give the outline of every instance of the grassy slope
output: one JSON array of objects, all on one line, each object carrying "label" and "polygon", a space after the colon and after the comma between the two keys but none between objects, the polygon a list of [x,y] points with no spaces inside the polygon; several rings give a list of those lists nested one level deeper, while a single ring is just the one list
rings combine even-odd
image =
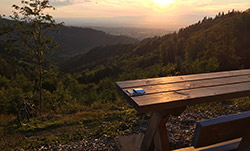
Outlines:
[{"label": "grassy slope", "polygon": [[94,137],[99,137],[105,135],[111,136],[115,136],[127,132],[131,131],[136,125],[139,117],[134,109],[130,108],[125,102],[119,102],[119,101],[115,104],[94,104],[89,107],[83,107],[82,110],[84,110],[73,114],[49,114],[43,115],[29,123],[27,125],[19,126],[16,123],[16,117],[13,115],[0,115],[0,150],[4,150],[21,149],[21,148],[28,149],[36,148],[42,145],[49,144],[62,144],[83,139],[83,138]]},{"label": "grassy slope", "polygon": [[[16,116],[10,115],[0,115],[0,150],[7,150],[22,149],[33,150],[34,148],[38,148],[43,145],[64,144],[74,141],[82,140],[84,138],[98,138],[102,136],[108,136],[112,137],[133,131],[140,126],[139,119],[148,119],[149,116],[142,114],[137,114],[137,111],[132,108],[125,102],[117,101],[116,103],[108,104],[94,104],[91,106],[82,108],[82,111],[72,114],[45,114],[34,120],[30,123],[22,126],[18,126],[15,121]],[[220,112],[222,104],[230,104],[238,107],[243,109],[241,110],[249,110],[250,106],[250,102],[248,97],[246,98],[235,99],[234,101],[226,101],[200,105],[190,107],[184,112],[195,111],[203,112],[208,111],[212,113],[215,112]]]}]

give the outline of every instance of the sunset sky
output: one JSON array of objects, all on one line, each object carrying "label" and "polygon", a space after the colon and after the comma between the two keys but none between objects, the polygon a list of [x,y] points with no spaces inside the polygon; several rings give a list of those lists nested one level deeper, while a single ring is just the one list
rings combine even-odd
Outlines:
[{"label": "sunset sky", "polygon": [[[146,27],[158,27],[160,28],[165,26],[186,25],[196,22],[201,19],[205,16],[213,16],[222,11],[226,12],[233,9],[243,11],[250,8],[250,0],[53,0],[49,1],[56,7],[56,10],[50,13],[56,18],[66,19],[65,22],[66,24],[70,22],[70,17],[72,21],[81,21],[85,23],[89,21],[97,24],[105,21],[111,23],[119,25],[126,25]],[[15,4],[19,4],[19,0],[0,0],[0,14],[10,14],[12,10],[10,6],[15,3]]]}]

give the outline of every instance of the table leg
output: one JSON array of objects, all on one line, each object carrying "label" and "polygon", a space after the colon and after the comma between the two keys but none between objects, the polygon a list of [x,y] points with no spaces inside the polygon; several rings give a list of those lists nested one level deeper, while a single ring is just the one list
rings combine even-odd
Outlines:
[{"label": "table leg", "polygon": [[169,150],[170,151],[170,146],[169,142],[168,133],[166,128],[166,124],[170,116],[171,115],[169,115],[165,117],[161,120],[158,130],[159,128],[160,137],[161,141],[161,145],[162,149],[160,150],[167,151]]},{"label": "table leg", "polygon": [[166,124],[170,116],[170,114],[176,116],[180,115],[186,108],[187,107],[182,107],[173,110],[169,110],[164,112],[157,112],[153,113],[151,119],[149,120],[148,127],[144,136],[141,146],[141,151],[154,151],[156,148],[156,151],[170,151],[170,148],[168,136],[166,126]]},{"label": "table leg", "polygon": [[156,133],[154,137],[154,142],[156,151],[170,151],[170,147],[168,135],[166,127],[166,124],[170,116],[168,115],[163,118],[162,118]]},{"label": "table leg", "polygon": [[147,130],[144,136],[143,143],[142,141],[141,147],[141,151],[147,151],[151,150],[155,148],[157,150],[162,150],[166,151],[170,150],[168,138],[167,134],[166,127],[165,125],[170,115],[170,113],[166,113],[165,115],[157,112],[153,113],[151,118],[149,121]]}]

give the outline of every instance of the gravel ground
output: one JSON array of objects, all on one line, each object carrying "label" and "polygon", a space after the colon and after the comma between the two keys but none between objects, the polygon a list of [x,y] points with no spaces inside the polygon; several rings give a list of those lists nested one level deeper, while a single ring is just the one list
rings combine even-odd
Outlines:
[{"label": "gravel ground", "polygon": [[49,145],[44,146],[40,146],[42,147],[35,150],[38,151],[48,151],[46,150],[55,151],[72,151],[70,150],[79,151],[116,151],[115,143],[113,138],[105,136],[103,136],[99,138],[92,138],[84,139],[80,141],[74,142],[70,142],[72,143],[61,145],[63,144],[53,145],[49,146]]},{"label": "gravel ground", "polygon": [[[166,125],[169,132],[169,137],[172,150],[173,149],[181,148],[185,147],[190,146],[197,121],[199,121],[218,117],[227,115],[234,114],[247,110],[246,108],[242,108],[237,106],[235,106],[228,104],[230,105],[223,105],[223,106],[219,112],[203,111],[205,112],[193,111],[187,111],[176,117],[171,117]],[[81,150],[85,151],[87,150],[96,151],[94,150],[116,151],[117,149],[115,145],[114,139],[111,137],[105,136],[103,136],[99,138],[90,138],[75,142],[68,143],[63,145],[61,144],[49,146],[42,146],[41,148],[37,149],[38,151],[49,150],[62,150],[60,151]],[[129,133],[143,133],[146,129],[147,121],[145,120],[139,120],[138,123],[138,127],[136,127],[134,131]]]}]

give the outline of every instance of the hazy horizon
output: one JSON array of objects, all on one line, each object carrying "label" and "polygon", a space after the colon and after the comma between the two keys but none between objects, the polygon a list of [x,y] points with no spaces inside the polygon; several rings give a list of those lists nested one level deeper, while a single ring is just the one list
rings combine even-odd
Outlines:
[{"label": "hazy horizon", "polygon": [[[227,12],[232,9],[242,11],[247,10],[250,6],[250,0],[223,0],[219,1],[213,0],[205,0],[201,1],[197,0],[188,0],[184,1],[180,0],[122,0],[118,1],[112,0],[50,0],[51,4],[56,7],[56,10],[49,12],[53,17],[60,21],[64,21],[66,25],[83,26],[123,27],[144,28],[177,28],[184,27],[193,23],[197,22],[206,16],[213,17],[220,12]],[[10,15],[12,10],[11,6],[14,4],[20,5],[20,0],[0,0],[0,14]]]},{"label": "hazy horizon", "polygon": [[[121,17],[117,16],[119,17],[101,18],[56,18],[54,19],[58,22],[63,22],[68,26],[87,27],[95,27],[114,28],[138,28],[143,29],[141,28],[150,29],[160,29],[177,30],[180,28],[185,27],[189,25],[197,22],[205,17],[206,16],[201,16],[194,18],[188,18],[190,19],[185,22],[179,23],[171,22],[164,24],[159,24],[156,26],[153,25],[149,22],[143,21],[147,19],[146,18],[145,16],[123,16]],[[212,17],[214,16],[209,16]]]}]

